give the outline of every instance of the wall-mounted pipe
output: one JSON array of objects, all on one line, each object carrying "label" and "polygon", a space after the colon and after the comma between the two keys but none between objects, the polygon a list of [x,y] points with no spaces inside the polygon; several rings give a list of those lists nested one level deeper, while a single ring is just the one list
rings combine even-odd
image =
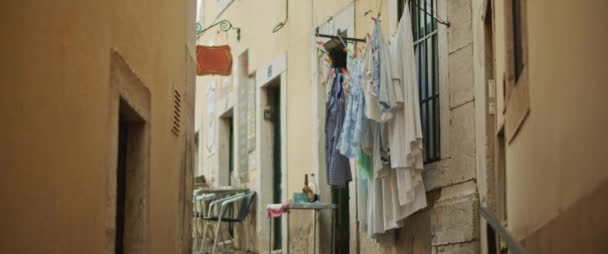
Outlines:
[{"label": "wall-mounted pipe", "polygon": [[282,29],[284,27],[288,20],[288,0],[286,0],[285,3],[285,17],[284,21],[283,21],[279,23],[273,28],[272,32],[275,33]]}]

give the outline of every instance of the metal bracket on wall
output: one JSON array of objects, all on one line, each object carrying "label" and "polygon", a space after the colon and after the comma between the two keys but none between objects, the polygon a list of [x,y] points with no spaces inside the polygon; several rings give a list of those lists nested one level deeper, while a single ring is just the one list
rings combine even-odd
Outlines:
[{"label": "metal bracket on wall", "polygon": [[240,41],[240,33],[241,29],[237,27],[233,27],[232,23],[230,21],[226,20],[221,20],[203,29],[201,24],[197,22],[197,29],[196,33],[198,37],[208,30],[219,25],[220,30],[227,32],[231,30],[236,30],[237,36],[237,41]]},{"label": "metal bracket on wall", "polygon": [[365,39],[355,38],[345,37],[339,36],[340,32],[338,29],[338,35],[334,35],[320,34],[319,31],[319,27],[316,28],[315,36],[318,37],[324,38],[335,39],[344,42],[361,42],[365,43],[366,41]]}]

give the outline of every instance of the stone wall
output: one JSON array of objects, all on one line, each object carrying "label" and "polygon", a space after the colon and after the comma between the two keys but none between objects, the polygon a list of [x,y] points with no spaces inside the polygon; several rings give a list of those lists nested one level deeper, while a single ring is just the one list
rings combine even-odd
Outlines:
[{"label": "stone wall", "polygon": [[479,198],[477,183],[477,168],[478,152],[481,148],[476,146],[476,109],[475,86],[475,72],[474,65],[473,10],[473,5],[479,5],[476,0],[438,0],[438,16],[451,22],[449,27],[439,25],[439,46],[441,134],[441,160],[425,165],[423,177],[427,193],[428,207],[406,219],[404,227],[395,232],[389,243],[381,244],[370,241],[365,234],[359,234],[360,246],[360,253],[480,253]]}]

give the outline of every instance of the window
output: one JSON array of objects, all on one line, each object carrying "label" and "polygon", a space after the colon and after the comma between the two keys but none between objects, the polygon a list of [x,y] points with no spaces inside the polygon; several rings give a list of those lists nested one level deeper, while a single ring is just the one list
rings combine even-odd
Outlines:
[{"label": "window", "polygon": [[527,33],[526,0],[510,0],[505,2],[505,8],[504,13],[505,19],[505,44],[507,47],[506,54],[506,65],[504,85],[505,89],[504,97],[505,105],[505,134],[510,144],[521,128],[530,111],[527,62]]},{"label": "window", "polygon": [[519,80],[520,77],[523,70],[523,54],[522,35],[521,12],[521,4],[520,0],[512,0],[512,13],[513,21],[512,19],[513,33],[514,61],[514,69],[515,81]]},{"label": "window", "polygon": [[[438,32],[437,23],[433,16],[437,16],[436,5],[437,7],[437,0],[409,0],[409,4],[411,12],[415,59],[417,67],[421,115],[421,120],[424,139],[424,162],[429,163],[440,159],[440,139],[439,86],[438,53]],[[406,0],[398,0],[398,21],[401,18]]]}]

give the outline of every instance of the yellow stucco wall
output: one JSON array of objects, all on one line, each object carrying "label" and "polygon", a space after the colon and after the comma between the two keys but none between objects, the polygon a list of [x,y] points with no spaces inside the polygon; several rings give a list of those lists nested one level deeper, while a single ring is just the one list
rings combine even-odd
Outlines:
[{"label": "yellow stucco wall", "polygon": [[[287,172],[294,177],[288,177],[288,193],[298,191],[302,184],[303,174],[312,172],[313,165],[312,160],[312,104],[311,45],[315,26],[319,26],[348,5],[353,4],[350,0],[330,1],[290,1],[288,23],[279,31],[273,34],[272,29],[285,17],[285,1],[279,0],[266,0],[262,1],[234,1],[221,16],[217,18],[217,1],[204,1],[206,27],[220,20],[227,19],[236,27],[241,28],[241,41],[236,41],[236,32],[220,33],[211,30],[199,38],[198,43],[202,45],[214,45],[229,44],[232,49],[234,61],[246,49],[249,53],[249,72],[252,73],[269,64],[275,59],[283,54],[287,56],[286,108],[287,122]],[[359,37],[363,37],[372,25],[370,18],[359,19],[367,9],[377,10],[380,3],[376,1],[358,1],[355,16],[355,26],[365,26],[365,29],[357,30]],[[206,87],[214,80],[218,88],[216,102],[228,97],[232,88],[230,84],[222,88],[221,83],[230,78],[222,77],[197,77],[198,88]],[[204,115],[206,111],[206,92],[202,92],[198,98],[200,114]],[[205,167],[215,170],[215,166],[206,163]],[[384,11],[389,3],[384,3]]]},{"label": "yellow stucco wall", "polygon": [[[276,33],[271,32],[275,25],[284,19],[285,13],[285,2],[278,0],[267,0],[263,1],[235,1],[217,20],[216,1],[205,1],[205,27],[220,20],[227,19],[236,27],[241,28],[241,41],[236,41],[236,32],[222,33],[218,34],[212,31],[206,33],[197,41],[203,45],[218,45],[228,43],[232,48],[234,60],[247,48],[249,52],[249,72],[252,73],[269,64],[275,59],[283,54],[287,56],[286,108],[287,122],[287,167],[288,173],[299,172],[288,179],[288,193],[299,190],[302,184],[303,174],[312,172],[312,126],[303,123],[312,123],[312,114],[311,61],[311,46],[313,31],[313,27],[325,22],[328,18],[350,3],[350,1],[291,1],[289,8],[289,19],[285,27]],[[214,78],[220,90],[224,90],[219,83],[228,78],[210,77],[198,77],[198,87],[207,86]],[[218,102],[230,94],[222,91],[217,99]],[[201,111],[203,115],[205,110],[203,105]],[[212,164],[204,167],[214,167]]]},{"label": "yellow stucco wall", "polygon": [[[137,0],[133,1],[8,1],[2,4],[0,31],[6,36],[0,43],[1,66],[0,85],[0,116],[2,120],[0,140],[0,167],[3,174],[0,181],[0,200],[2,204],[0,238],[0,253],[114,253],[106,248],[114,233],[105,229],[107,199],[106,192],[107,169],[116,166],[108,164],[109,149],[117,137],[109,136],[111,95],[110,90],[110,58],[112,49],[118,52],[151,93],[151,127],[149,200],[147,204],[150,224],[146,226],[147,253],[176,253],[185,247],[179,245],[182,225],[178,215],[181,211],[178,196],[184,187],[181,164],[183,157],[184,135],[191,135],[192,129],[185,127],[178,139],[170,132],[172,112],[172,90],[174,86],[182,91],[190,91],[194,81],[186,72],[195,70],[187,62],[187,40],[194,31],[194,1]],[[184,109],[183,124],[191,122],[189,113],[194,104],[187,101]]]},{"label": "yellow stucco wall", "polygon": [[[608,30],[604,29],[608,19],[605,14],[608,9],[608,2],[591,0],[579,1],[527,1],[529,65],[530,114],[513,142],[507,146],[506,155],[508,227],[518,239],[522,239],[560,215],[578,201],[607,184],[608,178],[606,149],[605,145],[608,141],[605,131],[608,126],[608,101],[604,98],[608,91],[605,76],[608,65],[605,60],[608,54],[605,46],[608,42]],[[505,61],[503,1],[496,1],[496,56],[497,84],[502,84]],[[498,112],[502,112],[500,103]]]},{"label": "yellow stucco wall", "polygon": [[[289,18],[285,26],[275,34],[272,29],[285,18],[285,0],[235,1],[217,18],[217,1],[204,0],[204,27],[221,20],[227,19],[236,27],[241,28],[241,39],[237,42],[235,31],[216,33],[217,29],[212,29],[201,36],[197,42],[202,45],[218,45],[227,44],[231,46],[234,64],[243,51],[248,50],[249,58],[249,73],[266,72],[265,67],[282,56],[286,56],[286,81],[282,88],[286,89],[285,108],[286,122],[285,165],[287,177],[285,195],[290,199],[292,193],[301,191],[304,174],[315,172],[316,166],[314,160],[314,138],[315,132],[313,124],[314,96],[315,90],[312,86],[314,78],[311,59],[314,36],[314,28],[323,24],[349,6],[355,5],[353,24],[358,37],[363,37],[371,28],[372,22],[369,16],[364,18],[363,13],[371,8],[376,14],[381,1],[361,0],[355,3],[351,0],[325,1],[289,1]],[[204,149],[207,137],[207,90],[210,84],[215,83],[216,91],[215,116],[221,114],[220,108],[231,107],[234,102],[228,98],[235,95],[237,82],[233,79],[233,77],[214,77],[206,76],[197,78],[197,89],[205,89],[197,97],[197,107],[201,130],[200,142]],[[203,151],[201,161],[203,166],[200,172],[204,174],[217,185],[218,171],[223,169],[218,147],[216,152]],[[259,190],[258,181],[261,171],[257,167],[262,162],[250,160],[248,179],[242,184],[254,190]],[[310,239],[303,236],[298,226],[310,229],[310,221],[307,217],[298,216],[304,220],[291,220],[292,239]],[[387,12],[388,1],[383,1],[384,11]],[[295,244],[291,247],[301,251],[298,246],[303,244]],[[256,218],[259,223],[265,223],[263,218]],[[387,21],[383,27],[388,30]],[[252,152],[254,157],[258,150]],[[257,246],[262,250],[265,246]],[[267,204],[257,204],[263,206]]]}]

